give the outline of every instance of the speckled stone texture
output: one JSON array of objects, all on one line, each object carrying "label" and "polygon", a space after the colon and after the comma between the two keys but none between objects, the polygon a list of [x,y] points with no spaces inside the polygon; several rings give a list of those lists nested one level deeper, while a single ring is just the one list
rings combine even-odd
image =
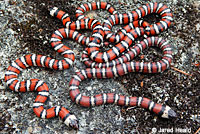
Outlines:
[{"label": "speckled stone texture", "polygon": [[[200,1],[190,0],[151,0],[153,2],[161,2],[167,5],[172,10],[174,17],[174,21],[169,29],[158,36],[168,39],[173,47],[173,54],[174,58],[172,66],[191,74],[190,76],[178,72],[171,68],[160,74],[152,74],[130,73],[120,78],[106,79],[92,79],[82,82],[80,87],[86,95],[92,95],[107,92],[113,92],[133,96],[142,96],[147,97],[156,102],[168,105],[174,109],[178,115],[177,119],[167,120],[159,118],[145,109],[132,107],[132,108],[113,105],[106,105],[89,108],[84,108],[71,101],[68,90],[68,85],[71,77],[77,69],[81,69],[86,68],[80,60],[84,46],[67,39],[63,42],[76,53],[76,61],[74,67],[63,71],[57,71],[43,68],[33,67],[23,71],[19,79],[24,79],[37,78],[46,82],[50,88],[50,97],[46,104],[47,108],[58,104],[66,107],[74,113],[78,117],[80,126],[79,130],[73,130],[65,125],[59,118],[47,119],[41,119],[36,116],[33,111],[32,106],[37,93],[14,93],[5,86],[4,77],[5,71],[12,61],[26,54],[34,53],[62,59],[62,57],[51,48],[49,42],[52,33],[57,29],[63,27],[61,22],[57,19],[50,16],[47,9],[53,6],[56,6],[70,14],[72,20],[75,20],[75,8],[82,3],[91,2],[91,0],[80,0],[82,1],[69,0],[0,0],[0,133],[22,133],[24,134],[35,133],[53,134],[58,133],[71,134],[75,133],[82,134],[109,134],[153,133],[155,129],[159,130],[164,128],[171,129],[175,132],[177,128],[189,130],[187,132],[195,133],[198,129],[200,125],[200,67],[194,65],[200,62]],[[145,3],[150,1],[148,0],[108,0],[121,14],[135,9]],[[150,48],[142,53],[144,61],[157,60],[161,57],[160,52],[153,48]],[[86,14],[102,21],[110,15],[105,11],[92,11]],[[154,14],[143,19],[152,23],[158,20]],[[113,31],[117,30],[121,26],[114,26]],[[90,34],[90,31],[80,31],[83,33]],[[135,60],[141,60],[139,55]]]}]

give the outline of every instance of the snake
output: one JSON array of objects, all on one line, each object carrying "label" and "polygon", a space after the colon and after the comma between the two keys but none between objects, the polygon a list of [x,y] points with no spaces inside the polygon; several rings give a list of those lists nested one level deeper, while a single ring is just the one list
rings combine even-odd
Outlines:
[{"label": "snake", "polygon": [[[33,110],[38,117],[43,118],[51,118],[59,116],[67,126],[77,129],[80,127],[76,116],[63,106],[55,106],[48,109],[44,109],[44,104],[49,96],[49,90],[48,86],[44,81],[37,79],[33,79],[22,81],[18,79],[20,73],[25,69],[32,66],[49,68],[55,70],[62,70],[67,69],[73,65],[75,58],[75,53],[61,42],[65,38],[69,38],[87,47],[86,48],[82,56],[82,61],[88,68],[76,72],[72,77],[69,83],[69,93],[71,98],[75,103],[85,107],[97,106],[105,104],[114,104],[124,106],[136,106],[148,109],[163,118],[173,118],[177,116],[174,110],[168,106],[156,103],[145,97],[130,97],[113,93],[105,93],[92,96],[84,96],[79,89],[79,86],[82,81],[86,79],[119,77],[131,72],[154,73],[159,73],[164,71],[169,68],[172,60],[172,48],[168,41],[156,36],[148,37],[133,46],[131,46],[138,37],[145,35],[153,35],[158,34],[168,28],[172,20],[172,15],[169,9],[164,4],[156,3],[150,3],[143,6],[130,13],[124,14],[118,13],[108,2],[93,2],[91,3],[84,4],[77,8],[76,14],[77,20],[72,22],[69,15],[56,7],[50,8],[50,15],[60,19],[65,27],[57,30],[51,35],[50,43],[54,50],[63,55],[64,59],[58,60],[47,56],[32,54],[25,55],[12,62],[5,74],[5,80],[7,87],[16,92],[21,92],[36,91],[38,94],[33,105]],[[133,61],[133,59],[145,49],[151,46],[161,48],[163,55],[162,59],[156,62],[149,62]],[[98,20],[89,18],[83,15],[87,11],[99,9],[107,10],[112,15],[101,24]],[[156,13],[160,14],[162,18],[161,21],[153,25],[151,25],[147,22],[143,20],[137,20],[151,13]],[[108,30],[115,24],[129,24],[120,29],[118,35],[114,34]],[[116,45],[104,52],[99,51],[100,47],[104,47],[106,43],[105,39],[109,42],[116,42]],[[92,30],[92,34],[89,38],[76,30],[87,29]]]}]

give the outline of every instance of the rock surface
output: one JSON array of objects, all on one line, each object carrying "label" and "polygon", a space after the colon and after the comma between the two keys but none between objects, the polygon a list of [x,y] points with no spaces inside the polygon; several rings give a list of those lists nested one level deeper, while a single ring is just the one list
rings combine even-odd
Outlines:
[{"label": "rock surface", "polygon": [[[37,93],[14,93],[5,86],[4,77],[7,68],[12,61],[26,54],[32,53],[45,55],[57,58],[63,58],[51,48],[49,42],[52,33],[57,29],[63,27],[59,20],[50,16],[47,9],[53,6],[56,6],[70,14],[75,21],[75,8],[82,3],[92,1],[90,0],[83,0],[79,1],[71,0],[63,0],[57,1],[45,0],[5,0],[0,2],[0,95],[0,133],[23,133],[27,134],[32,133],[42,133],[47,134],[62,133],[67,134],[76,133],[80,134],[91,133],[113,134],[148,133],[152,133],[157,129],[164,128],[171,129],[175,132],[176,128],[185,129],[192,133],[196,132],[200,123],[200,67],[196,65],[200,62],[200,2],[196,0],[151,0],[151,2],[161,2],[169,6],[174,15],[174,21],[171,27],[166,31],[159,35],[159,36],[169,40],[173,47],[174,51],[174,58],[172,66],[191,74],[191,76],[178,72],[171,68],[160,74],[152,74],[130,73],[120,78],[108,79],[93,79],[82,82],[81,86],[84,90],[85,94],[90,95],[107,92],[113,92],[133,96],[142,96],[147,97],[159,103],[169,105],[178,113],[178,118],[173,120],[165,120],[160,118],[146,110],[139,108],[134,108],[122,107],[114,105],[106,105],[89,108],[84,108],[71,101],[68,91],[68,84],[72,75],[76,69],[81,69],[86,68],[80,60],[84,47],[70,40],[66,40],[66,45],[70,47],[76,54],[76,62],[73,68],[62,71],[58,71],[42,68],[32,67],[24,71],[21,75],[20,79],[38,78],[46,82],[50,88],[50,98],[46,103],[48,107],[60,104],[66,107],[70,110],[78,117],[80,125],[79,130],[73,130],[65,125],[59,118],[49,119],[40,119],[33,113],[32,106]],[[134,0],[108,0],[120,13],[131,11],[150,1]],[[155,49],[149,49],[143,52],[145,60],[154,59],[160,55]],[[102,20],[110,15],[105,11],[92,11],[87,15]],[[114,29],[119,29],[117,25]],[[137,60],[141,59],[138,56]]]}]

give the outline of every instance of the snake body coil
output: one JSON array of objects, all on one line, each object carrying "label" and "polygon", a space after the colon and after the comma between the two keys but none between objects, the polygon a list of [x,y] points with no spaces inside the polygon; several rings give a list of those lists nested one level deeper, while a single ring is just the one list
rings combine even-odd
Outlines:
[{"label": "snake body coil", "polygon": [[[149,3],[131,12],[122,14],[118,13],[109,3],[103,2],[94,2],[81,5],[76,12],[77,21],[72,22],[68,14],[65,12],[55,7],[50,10],[50,14],[61,20],[63,24],[66,28],[59,29],[54,32],[50,41],[53,48],[59,53],[63,55],[64,59],[62,60],[58,60],[45,56],[32,54],[23,56],[15,61],[9,66],[5,75],[5,80],[8,87],[12,90],[18,92],[37,91],[38,94],[33,105],[33,110],[38,117],[45,118],[51,118],[59,115],[65,124],[74,128],[78,128],[78,119],[65,108],[61,106],[57,106],[47,109],[44,108],[44,104],[49,95],[49,90],[47,84],[41,80],[35,79],[20,81],[18,77],[22,70],[32,66],[44,67],[56,70],[61,70],[68,69],[73,63],[75,59],[75,56],[73,51],[62,43],[62,38],[70,38],[87,47],[82,56],[82,61],[88,68],[80,71],[73,75],[69,84],[69,90],[71,99],[81,106],[87,107],[113,103],[117,105],[126,106],[136,106],[148,109],[158,115],[164,118],[171,118],[176,117],[176,113],[168,106],[158,104],[144,97],[129,97],[112,93],[105,93],[92,96],[85,96],[79,91],[79,83],[86,79],[99,78],[110,78],[122,76],[130,72],[157,73],[162,72],[168,68],[172,60],[172,49],[168,42],[158,37],[148,37],[150,35],[155,35],[165,30],[170,26],[172,20],[172,14],[170,10],[167,6],[160,3]],[[156,62],[145,62],[133,61],[133,59],[145,49],[152,46],[161,48],[163,55],[162,59]],[[104,21],[103,25],[98,21],[84,16],[84,12],[92,10],[96,10],[99,9],[103,9],[108,11],[112,15]],[[152,13],[160,14],[161,20],[157,23],[151,25],[147,22],[140,19]],[[81,29],[89,29],[93,31],[91,37],[87,37],[77,32]],[[109,42],[114,42],[117,44],[108,50],[101,52],[100,48]],[[115,34],[111,32],[112,27],[118,24],[129,24],[121,28],[119,32]],[[141,36],[146,36],[147,38],[132,46],[135,40]]]}]

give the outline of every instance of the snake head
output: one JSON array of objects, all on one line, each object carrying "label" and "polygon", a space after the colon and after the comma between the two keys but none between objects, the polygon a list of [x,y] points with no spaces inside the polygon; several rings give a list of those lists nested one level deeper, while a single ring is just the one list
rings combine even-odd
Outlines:
[{"label": "snake head", "polygon": [[169,107],[170,106],[165,106],[164,110],[161,116],[163,118],[167,118],[170,119],[178,117],[177,116],[176,112]]},{"label": "snake head", "polygon": [[65,121],[64,122],[66,125],[75,129],[78,129],[79,127],[77,117],[76,119],[75,115],[69,115]]},{"label": "snake head", "polygon": [[57,7],[53,7],[49,9],[50,13],[50,15],[54,17],[55,16],[57,15],[58,9]]}]

